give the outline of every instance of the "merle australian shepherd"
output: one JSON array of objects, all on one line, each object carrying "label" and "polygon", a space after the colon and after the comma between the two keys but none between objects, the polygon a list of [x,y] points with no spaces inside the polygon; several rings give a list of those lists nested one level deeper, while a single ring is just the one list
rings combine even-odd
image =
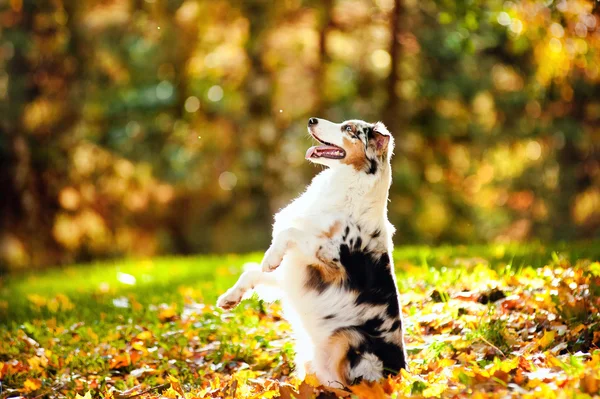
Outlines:
[{"label": "merle australian shepherd", "polygon": [[338,124],[323,119],[309,118],[308,131],[321,145],[307,149],[307,160],[329,167],[316,176],[304,193],[275,216],[272,244],[265,254],[260,269],[246,270],[234,286],[218,299],[218,306],[228,310],[238,305],[247,292],[256,289],[260,295],[261,287],[275,288],[279,293],[286,318],[292,325],[296,341],[296,368],[298,377],[303,378],[306,373],[314,373],[321,383],[330,386],[347,386],[362,380],[376,380],[407,367],[402,318],[391,255],[393,247],[392,238],[394,228],[387,219],[387,206],[391,177],[390,160],[394,145],[392,136],[382,123],[369,123],[359,120],[351,120]]}]

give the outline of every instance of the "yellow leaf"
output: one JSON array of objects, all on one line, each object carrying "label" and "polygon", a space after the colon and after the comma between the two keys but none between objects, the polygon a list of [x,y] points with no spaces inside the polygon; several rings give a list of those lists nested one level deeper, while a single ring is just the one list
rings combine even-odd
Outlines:
[{"label": "yellow leaf", "polygon": [[537,343],[540,348],[543,349],[547,348],[554,340],[556,335],[556,331],[551,331],[549,330],[544,333],[543,337],[539,339]]},{"label": "yellow leaf", "polygon": [[34,305],[39,308],[40,308],[46,305],[47,301],[47,299],[37,294],[29,294],[31,295],[27,295],[27,299]]},{"label": "yellow leaf", "polygon": [[579,334],[579,333],[587,328],[586,325],[582,324],[579,325],[572,329],[571,334],[574,336]]},{"label": "yellow leaf", "polygon": [[422,392],[423,396],[428,397],[439,397],[447,388],[447,384],[439,383],[434,383],[436,384],[431,384]]},{"label": "yellow leaf", "polygon": [[175,377],[169,374],[168,379],[171,385],[171,388],[178,393],[181,397],[185,398],[185,394],[178,379]]},{"label": "yellow leaf", "polygon": [[140,340],[144,340],[144,341],[149,339],[152,338],[152,333],[149,331],[143,331],[138,334],[137,334],[136,338]]},{"label": "yellow leaf", "polygon": [[312,374],[307,374],[305,379],[304,381],[310,386],[315,388],[320,386],[321,384],[314,374],[310,373]]},{"label": "yellow leaf", "polygon": [[132,343],[132,348],[141,351],[145,349],[145,347],[144,342],[140,341],[136,341]]},{"label": "yellow leaf", "polygon": [[25,391],[25,392],[30,393],[37,390],[42,387],[42,383],[39,379],[29,378],[24,382],[24,383],[23,387]]},{"label": "yellow leaf", "polygon": [[48,359],[44,357],[43,357],[34,356],[26,360],[29,365],[31,371],[41,372],[48,364]]},{"label": "yellow leaf", "polygon": [[161,393],[162,397],[165,397],[171,399],[175,399],[179,397],[180,395],[179,393],[175,391],[172,387],[170,387],[165,391]]},{"label": "yellow leaf", "polygon": [[176,310],[174,307],[170,306],[169,307],[165,307],[160,310],[158,315],[159,319],[163,322],[170,321],[174,320],[177,316]]},{"label": "yellow leaf", "polygon": [[447,358],[443,358],[430,364],[429,367],[430,370],[438,370],[445,369],[449,367],[454,365],[456,362],[455,360]]},{"label": "yellow leaf", "polygon": [[78,394],[76,394],[76,399],[92,399],[91,392],[92,391],[87,391],[84,396],[82,396]]},{"label": "yellow leaf", "polygon": [[56,298],[55,299],[51,299],[47,304],[47,307],[50,312],[55,313],[58,311],[59,307],[59,303]]},{"label": "yellow leaf", "polygon": [[499,363],[498,367],[494,367],[494,369],[498,369],[502,371],[503,372],[508,373],[517,368],[518,368],[519,362],[519,357],[512,357],[514,358],[504,360]]}]

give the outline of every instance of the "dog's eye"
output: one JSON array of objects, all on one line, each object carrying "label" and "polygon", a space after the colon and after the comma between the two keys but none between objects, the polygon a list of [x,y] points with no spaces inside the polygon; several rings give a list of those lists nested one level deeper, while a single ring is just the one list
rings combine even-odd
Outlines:
[{"label": "dog's eye", "polygon": [[346,131],[348,132],[352,132],[352,127],[349,125],[348,124],[345,128]]}]

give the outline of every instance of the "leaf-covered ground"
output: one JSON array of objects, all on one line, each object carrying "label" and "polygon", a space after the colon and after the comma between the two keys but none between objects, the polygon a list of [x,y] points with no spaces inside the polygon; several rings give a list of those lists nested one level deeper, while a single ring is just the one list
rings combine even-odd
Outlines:
[{"label": "leaf-covered ground", "polygon": [[394,253],[407,331],[410,371],[376,384],[355,386],[351,391],[317,388],[313,378],[302,383],[292,377],[290,331],[277,304],[265,304],[255,300],[246,301],[230,314],[214,308],[215,298],[235,281],[244,263],[260,261],[260,255],[211,257],[166,258],[109,262],[1,278],[0,283],[0,397],[101,397],[118,399],[151,397],[188,398],[221,397],[249,398],[336,397],[386,398],[415,397],[489,397],[584,398],[600,395],[600,242],[546,247],[539,245],[423,248],[400,248]]}]

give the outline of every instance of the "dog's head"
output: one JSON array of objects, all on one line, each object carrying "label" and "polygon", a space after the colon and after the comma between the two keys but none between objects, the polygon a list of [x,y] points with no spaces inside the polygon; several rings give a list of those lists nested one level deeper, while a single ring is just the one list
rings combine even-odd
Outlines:
[{"label": "dog's head", "polygon": [[306,153],[306,158],[312,162],[334,167],[343,164],[353,166],[357,171],[369,174],[375,174],[382,169],[381,166],[388,163],[393,150],[393,137],[382,122],[370,123],[360,120],[350,120],[337,124],[324,119],[310,118],[308,122],[308,130],[312,137],[324,145],[310,147]]}]

